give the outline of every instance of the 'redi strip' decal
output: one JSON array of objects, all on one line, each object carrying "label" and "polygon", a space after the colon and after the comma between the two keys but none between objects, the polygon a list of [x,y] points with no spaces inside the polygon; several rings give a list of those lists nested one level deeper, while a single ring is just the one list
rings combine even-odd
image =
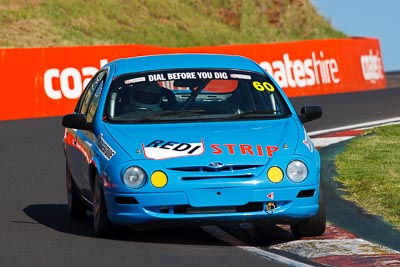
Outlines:
[{"label": "'redi strip' decal", "polygon": [[152,159],[165,159],[170,158],[192,156],[196,156],[204,153],[204,143],[202,139],[201,142],[191,143],[178,142],[174,141],[155,140],[146,145],[142,145],[145,157]]},{"label": "'redi strip' decal", "polygon": [[[147,144],[142,144],[142,148],[146,157],[150,159],[163,159],[180,157],[195,156],[203,154],[205,150],[204,141],[191,143],[182,142],[167,140],[169,141],[161,140],[154,140]],[[271,157],[280,149],[276,146],[266,145],[234,144],[210,144],[209,148],[212,154],[217,155],[227,154],[232,155],[264,156]]]}]

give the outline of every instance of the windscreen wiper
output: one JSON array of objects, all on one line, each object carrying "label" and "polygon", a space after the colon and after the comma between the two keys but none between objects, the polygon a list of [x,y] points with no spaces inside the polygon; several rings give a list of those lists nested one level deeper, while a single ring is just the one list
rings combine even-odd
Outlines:
[{"label": "windscreen wiper", "polygon": [[180,110],[178,111],[164,111],[155,113],[148,116],[140,117],[132,119],[114,119],[113,122],[122,123],[133,123],[149,121],[153,121],[160,120],[163,118],[171,116],[182,117],[192,116],[195,115],[207,113],[207,111],[205,110]]},{"label": "windscreen wiper", "polygon": [[229,119],[244,118],[248,118],[253,116],[254,115],[277,115],[277,111],[273,110],[256,110],[258,111],[243,112],[234,114],[228,118],[231,118]]}]

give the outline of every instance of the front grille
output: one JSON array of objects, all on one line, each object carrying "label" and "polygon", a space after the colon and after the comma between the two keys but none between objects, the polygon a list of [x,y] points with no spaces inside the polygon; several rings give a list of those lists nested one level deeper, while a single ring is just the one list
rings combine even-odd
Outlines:
[{"label": "front grille", "polygon": [[[206,166],[200,166],[178,167],[170,168],[168,169],[177,172],[177,175],[180,176],[183,181],[199,180],[208,179],[220,179],[218,178],[226,179],[230,178],[237,179],[247,179],[252,178],[255,176],[251,173],[255,173],[255,169],[264,165],[225,165],[227,166],[215,167],[217,168]],[[180,171],[183,174],[179,174]]]},{"label": "front grille", "polygon": [[247,212],[251,212],[262,211],[263,209],[263,203],[259,202],[255,202],[253,203],[249,203],[245,205],[239,206],[227,206],[205,207],[193,207],[189,205],[183,205],[175,206],[173,210],[175,214],[209,214],[226,213]]},{"label": "front grille", "polygon": [[261,166],[262,165],[228,165],[216,168],[215,168],[207,166],[198,166],[180,167],[170,168],[170,170],[186,172],[221,172],[225,171],[228,172],[245,170],[249,170],[254,169]]},{"label": "front grille", "polygon": [[244,175],[230,175],[212,176],[190,176],[182,177],[181,179],[184,181],[200,180],[209,179],[229,179],[227,178],[246,179],[251,178],[254,176],[250,174],[246,174]]}]

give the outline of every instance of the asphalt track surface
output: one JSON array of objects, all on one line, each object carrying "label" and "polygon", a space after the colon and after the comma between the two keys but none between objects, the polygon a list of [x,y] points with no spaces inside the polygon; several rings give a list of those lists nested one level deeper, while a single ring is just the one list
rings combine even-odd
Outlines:
[{"label": "asphalt track surface", "polygon": [[291,99],[293,104],[300,113],[300,106],[313,105],[321,105],[323,112],[322,118],[315,121],[309,122],[304,125],[308,132],[329,129],[368,122],[400,117],[400,88],[391,88],[393,89],[374,90],[361,92],[327,95],[305,97],[295,98]]},{"label": "asphalt track surface", "polygon": [[[65,188],[65,163],[61,143],[63,132],[60,117],[0,122],[1,146],[0,163],[3,183],[0,187],[0,266],[183,266],[284,266],[225,243],[211,236],[197,226],[180,227],[142,232],[127,232],[117,235],[112,239],[98,239],[93,236],[90,217],[83,221],[76,221],[68,219]],[[321,105],[324,111],[323,118],[306,124],[306,130],[311,131],[321,130],[358,123],[396,117],[400,117],[400,89],[387,89],[367,92],[296,98],[291,100],[298,109],[303,105],[314,104]],[[279,235],[279,229],[277,234],[267,236],[270,244],[284,242],[288,237]]]}]

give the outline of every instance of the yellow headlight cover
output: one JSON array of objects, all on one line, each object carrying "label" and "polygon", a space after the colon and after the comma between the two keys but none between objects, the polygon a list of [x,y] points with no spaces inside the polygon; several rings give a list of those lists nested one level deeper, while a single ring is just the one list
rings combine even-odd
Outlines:
[{"label": "yellow headlight cover", "polygon": [[278,183],[282,181],[283,177],[283,171],[278,167],[274,166],[270,168],[267,173],[267,176],[270,181],[274,183]]},{"label": "yellow headlight cover", "polygon": [[167,184],[168,180],[168,178],[166,174],[164,172],[160,171],[155,171],[151,176],[150,178],[152,185],[158,188],[162,188],[163,187]]}]

